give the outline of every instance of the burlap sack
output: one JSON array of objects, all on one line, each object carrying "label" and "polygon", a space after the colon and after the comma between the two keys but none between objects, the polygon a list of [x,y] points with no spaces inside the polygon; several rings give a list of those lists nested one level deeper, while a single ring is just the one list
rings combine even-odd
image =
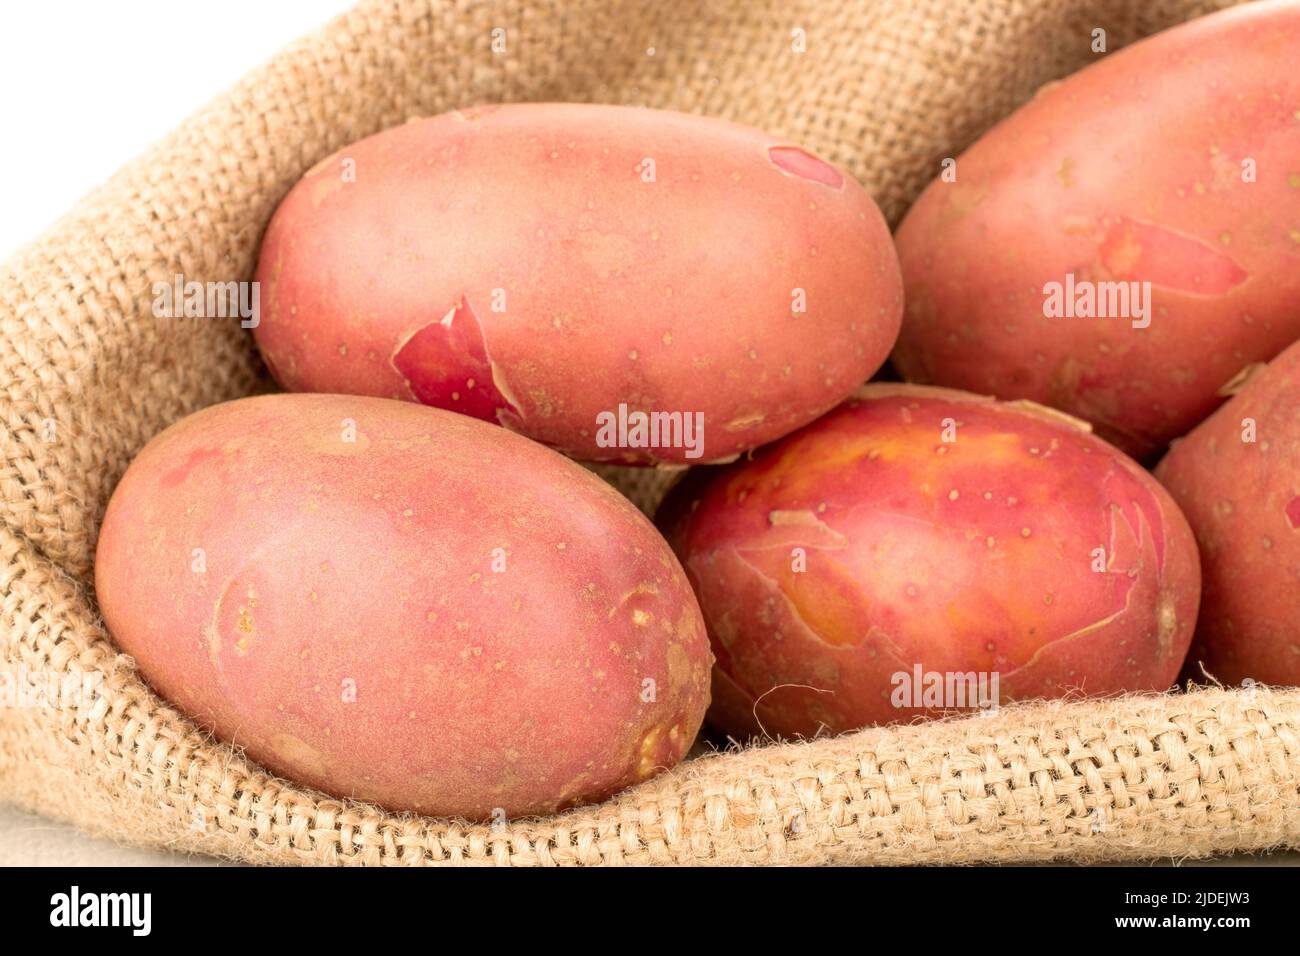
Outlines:
[{"label": "burlap sack", "polygon": [[[990,717],[886,729],[699,758],[605,804],[499,829],[387,813],[373,807],[327,799],[270,776],[160,702],[112,645],[96,616],[91,571],[97,525],[115,481],[145,440],[187,412],[264,387],[263,371],[246,334],[234,321],[154,319],[150,311],[154,281],[249,279],[260,234],[279,198],[308,166],[349,141],[414,116],[495,100],[590,100],[666,107],[740,120],[808,144],[859,177],[894,221],[938,165],[1046,82],[1090,61],[1090,30],[1103,27],[1112,48],[1220,5],[1219,0],[1163,0],[1153,3],[1016,0],[885,2],[837,0],[637,4],[598,0],[397,3],[372,0],[279,55],[92,194],[50,232],[7,262],[0,277],[3,455],[0,465],[0,664],[8,673],[101,683],[87,705],[0,709],[0,798],[123,841],[277,863],[903,863],[1190,856],[1300,842],[1300,691],[1212,691],[1107,702],[1027,705]],[[629,486],[644,506],[657,489],[651,472]],[[506,54],[490,49],[495,28],[505,29]]]}]

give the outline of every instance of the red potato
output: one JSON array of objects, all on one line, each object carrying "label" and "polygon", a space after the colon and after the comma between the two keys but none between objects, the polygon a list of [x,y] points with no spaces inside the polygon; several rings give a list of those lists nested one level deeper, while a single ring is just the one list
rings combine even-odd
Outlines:
[{"label": "red potato", "polygon": [[[732,457],[802,426],[835,405],[879,368],[897,336],[902,310],[902,283],[888,229],[870,197],[851,177],[780,138],[712,119],[637,108],[573,104],[528,104],[488,107],[415,121],[358,142],[316,165],[284,199],[264,236],[258,272],[264,302],[255,338],[276,378],[288,389],[363,394],[419,401],[496,422],[579,459],[633,463],[698,464]],[[638,429],[637,417],[655,414],[655,433]]]},{"label": "red potato", "polygon": [[331,794],[379,803],[391,809],[479,819],[547,812],[613,793],[679,761],[691,746],[707,706],[710,653],[699,609],[679,565],[652,525],[610,486],[540,445],[463,416],[377,398],[276,394],[214,406],[181,421],[152,440],[128,469],[108,506],[96,553],[96,590],[107,627],[160,695],[276,773]]},{"label": "red potato", "polygon": [[[905,378],[1049,404],[1092,422],[1100,435],[1145,460],[1207,416],[1222,400],[1219,389],[1248,364],[1269,359],[1300,336],[1300,70],[1300,2],[1250,4],[1199,19],[1135,44],[1048,88],[970,147],[955,163],[956,182],[934,181],[911,209],[896,233],[908,305],[894,363]],[[1075,281],[1073,316],[1087,311],[1084,288],[1106,299],[1111,317],[1047,317],[1048,293]],[[1109,297],[1135,293],[1127,309]]]},{"label": "red potato", "polygon": [[1217,680],[1238,684],[1251,680],[1268,684],[1300,685],[1300,346],[1298,342],[1251,377],[1231,400],[1187,436],[1175,443],[1155,471],[1189,519],[1199,544],[1204,583],[1200,617],[1188,662],[1192,677],[1201,677],[1201,664]]},{"label": "red potato", "polygon": [[694,469],[664,504],[659,519],[696,589],[715,648],[712,721],[738,738],[759,731],[785,736],[840,731],[1018,699],[1168,688],[1178,673],[1193,632],[1199,592],[1198,558],[1190,529],[1163,488],[1138,465],[1070,419],[1029,403],[1006,403],[951,390],[904,385],[872,385],[819,421],[725,469]]}]

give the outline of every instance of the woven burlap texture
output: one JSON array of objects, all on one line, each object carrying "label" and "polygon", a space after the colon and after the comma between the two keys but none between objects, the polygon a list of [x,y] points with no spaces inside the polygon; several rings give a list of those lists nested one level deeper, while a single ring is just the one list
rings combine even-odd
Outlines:
[{"label": "woven burlap texture", "polygon": [[[152,317],[152,286],[178,274],[201,281],[251,278],[259,236],[278,200],[306,168],[348,142],[414,116],[501,99],[605,101],[692,111],[749,123],[807,144],[854,173],[894,222],[939,165],[1043,84],[1088,63],[1092,28],[1105,28],[1110,49],[1223,4],[1210,0],[1144,3],[1025,0],[854,2],[835,0],[637,4],[523,1],[506,3],[366,3],[280,54],[121,172],[0,270],[3,458],[0,462],[0,663],[10,672],[103,679],[90,707],[0,709],[0,798],[124,841],[269,863],[894,863],[1182,857],[1300,842],[1300,692],[1206,690],[1169,696],[1007,708],[995,716],[893,728],[698,758],[605,804],[497,829],[408,816],[325,798],[277,779],[207,736],[151,693],[102,629],[92,597],[92,549],[108,495],[135,452],[163,427],[195,409],[266,387],[247,333],[232,321]],[[647,508],[664,481],[642,471],[623,486]],[[506,53],[491,49],[496,29],[505,29]]]}]

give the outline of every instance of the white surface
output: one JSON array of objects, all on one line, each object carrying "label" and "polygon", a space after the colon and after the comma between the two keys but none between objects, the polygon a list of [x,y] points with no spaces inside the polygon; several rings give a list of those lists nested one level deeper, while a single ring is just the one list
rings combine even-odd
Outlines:
[{"label": "white surface", "polygon": [[182,120],[285,45],[353,5],[350,0],[43,0],[36,3],[9,2],[0,7],[0,218],[0,260],[42,232],[87,193]]},{"label": "white surface", "polygon": [[65,825],[21,812],[9,806],[0,804],[0,866],[102,866],[121,867],[144,866],[209,866],[224,865],[215,859],[119,846],[111,841],[88,837]]}]

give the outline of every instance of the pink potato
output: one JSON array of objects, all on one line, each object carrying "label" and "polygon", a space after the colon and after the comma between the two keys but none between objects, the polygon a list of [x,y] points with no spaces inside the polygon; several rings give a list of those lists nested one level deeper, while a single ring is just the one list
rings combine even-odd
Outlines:
[{"label": "pink potato", "polygon": [[822,419],[727,469],[694,469],[665,502],[659,519],[695,587],[715,649],[712,721],[738,738],[759,731],[785,736],[839,731],[1029,698],[1166,689],[1177,676],[1193,632],[1199,592],[1197,554],[1191,530],[1163,488],[1141,467],[1070,419],[1028,402],[1004,403],[958,391],[906,385],[872,385]]},{"label": "pink potato", "polygon": [[312,168],[280,204],[263,239],[258,272],[264,304],[255,338],[276,379],[289,390],[373,395],[422,402],[498,423],[576,458],[637,464],[694,464],[725,459],[786,434],[833,407],[876,371],[894,343],[902,317],[902,287],[890,234],[873,200],[851,177],[781,138],[704,117],[626,107],[573,104],[522,104],[485,107],[407,123],[351,145]]},{"label": "pink potato", "polygon": [[1238,684],[1251,680],[1276,685],[1300,685],[1300,345],[1296,343],[1247,380],[1234,397],[1186,437],[1175,442],[1155,471],[1185,513],[1199,543],[1204,585],[1199,621],[1188,661],[1190,676],[1201,677],[1201,666],[1219,681]]},{"label": "pink potato", "polygon": [[[1094,423],[1098,433],[1144,461],[1206,417],[1223,400],[1219,389],[1248,364],[1269,359],[1300,336],[1300,69],[1300,3],[1253,3],[1196,20],[1133,45],[1048,88],[970,147],[955,163],[955,181],[935,180],[911,209],[896,234],[908,305],[894,360],[904,378],[1048,404]],[[1093,293],[1111,315],[1084,318]],[[1070,299],[1065,314],[1045,315]]]},{"label": "pink potato", "polygon": [[332,794],[429,814],[473,818],[540,813],[603,797],[675,764],[689,749],[707,707],[710,654],[700,612],[679,565],[655,528],[610,486],[542,446],[467,417],[372,397],[273,395],[214,406],[184,419],[152,440],[127,470],[108,507],[96,554],[96,589],[106,626],[157,691],[201,724],[280,775]]}]

